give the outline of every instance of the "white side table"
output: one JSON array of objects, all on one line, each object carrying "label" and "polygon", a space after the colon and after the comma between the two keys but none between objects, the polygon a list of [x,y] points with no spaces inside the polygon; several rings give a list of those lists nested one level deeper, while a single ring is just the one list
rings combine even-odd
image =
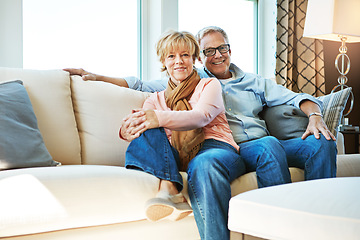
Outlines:
[{"label": "white side table", "polygon": [[308,240],[360,240],[360,177],[350,177],[348,178],[342,178],[324,179],[287,184],[254,190],[240,194],[232,198],[230,202],[229,215],[229,228],[231,231],[245,234],[267,239]]}]

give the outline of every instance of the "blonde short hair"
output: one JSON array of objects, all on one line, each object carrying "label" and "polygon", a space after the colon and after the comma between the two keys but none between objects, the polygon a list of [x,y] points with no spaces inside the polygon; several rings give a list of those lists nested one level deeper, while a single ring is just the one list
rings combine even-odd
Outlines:
[{"label": "blonde short hair", "polygon": [[[166,55],[170,52],[180,48],[185,48],[189,50],[189,52],[192,56],[194,62],[199,57],[200,51],[200,47],[193,34],[190,33],[185,31],[175,31],[171,30],[164,33],[159,40],[156,46],[156,51],[158,56],[161,63],[164,63]],[[164,65],[161,70],[166,72],[166,68]]]}]

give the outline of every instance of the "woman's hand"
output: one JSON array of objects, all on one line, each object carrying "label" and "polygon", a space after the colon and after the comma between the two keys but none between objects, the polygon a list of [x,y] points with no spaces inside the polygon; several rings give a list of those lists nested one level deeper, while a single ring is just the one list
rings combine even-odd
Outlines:
[{"label": "woman's hand", "polygon": [[128,141],[131,141],[136,138],[140,136],[140,134],[149,129],[155,128],[159,127],[159,123],[156,115],[154,111],[150,109],[146,110],[142,109],[134,109],[131,114],[130,114],[123,119],[123,123],[121,127],[120,133],[122,138]]}]

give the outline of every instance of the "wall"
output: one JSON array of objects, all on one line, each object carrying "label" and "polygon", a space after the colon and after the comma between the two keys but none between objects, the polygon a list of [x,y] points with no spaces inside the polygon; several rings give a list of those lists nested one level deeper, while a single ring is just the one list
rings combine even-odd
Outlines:
[{"label": "wall", "polygon": [[[349,73],[347,74],[348,80],[347,85],[351,87],[354,94],[354,106],[352,112],[346,117],[349,118],[349,124],[356,126],[360,126],[360,43],[347,43],[348,50],[347,55],[349,56],[351,63],[351,67]],[[335,58],[339,52],[340,42],[330,41],[324,41],[324,53],[325,69],[326,89],[326,93],[330,93],[332,88],[338,84],[337,81],[338,76],[340,75],[335,67]],[[354,136],[345,136],[346,152],[351,154],[354,150]],[[345,111],[349,109],[348,105]]]},{"label": "wall", "polygon": [[[263,77],[273,79],[271,78],[275,78],[275,72],[276,58],[275,60],[276,52],[276,24],[277,6],[275,0],[258,0],[258,11],[257,15],[258,19],[258,30],[257,69],[257,73]],[[269,41],[268,39],[271,39],[275,41]]]},{"label": "wall", "polygon": [[22,0],[0,0],[0,67],[23,67],[22,54],[23,50],[22,41]]},{"label": "wall", "polygon": [[141,61],[142,66],[141,79],[144,80],[156,79],[160,79],[165,76],[158,70],[161,68],[161,64],[158,59],[156,52],[155,46],[161,34],[165,31],[171,29],[178,29],[177,12],[178,0],[143,0],[142,3],[141,17],[142,25],[141,33],[142,63]]}]

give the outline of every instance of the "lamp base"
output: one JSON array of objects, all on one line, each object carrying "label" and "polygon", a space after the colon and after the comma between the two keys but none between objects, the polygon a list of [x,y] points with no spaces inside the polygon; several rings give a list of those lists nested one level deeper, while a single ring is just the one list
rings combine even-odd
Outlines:
[{"label": "lamp base", "polygon": [[[346,44],[347,37],[339,35],[342,44],[341,45],[339,49],[339,53],[336,58],[335,61],[335,66],[338,71],[340,74],[338,81],[339,84],[332,89],[331,93],[335,92],[339,87],[341,91],[342,90],[349,87],[346,84],[348,80],[346,76],[350,69],[350,59],[346,53],[347,53],[347,49]],[[352,91],[350,91],[351,95],[351,101],[349,110],[344,114],[343,115],[341,123],[343,123],[343,118],[348,115],[352,111],[354,102],[354,95]],[[341,63],[339,67],[339,61],[341,58]],[[346,64],[346,69],[345,67]]]},{"label": "lamp base", "polygon": [[358,132],[359,130],[359,126],[345,125],[340,125],[339,127],[339,131],[351,131]]}]

